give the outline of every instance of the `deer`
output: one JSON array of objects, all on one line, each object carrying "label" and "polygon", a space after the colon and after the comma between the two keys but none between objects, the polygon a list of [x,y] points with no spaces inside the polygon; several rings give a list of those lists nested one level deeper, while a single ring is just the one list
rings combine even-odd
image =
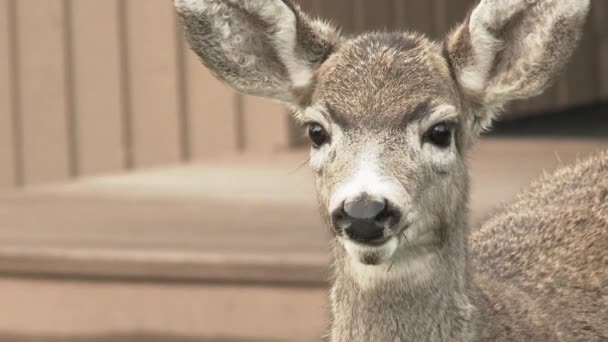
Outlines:
[{"label": "deer", "polygon": [[331,321],[327,338],[334,341],[608,341],[608,152],[604,152],[539,180],[477,229],[468,227],[469,178],[467,156],[482,132],[487,131],[509,102],[540,95],[564,69],[580,39],[591,0],[480,0],[464,20],[439,43],[413,31],[369,32],[348,36],[325,20],[310,17],[292,0],[173,0],[191,48],[215,77],[241,93],[272,99],[289,105],[311,141],[309,164],[314,177],[320,212],[331,233],[333,278],[329,294]]}]

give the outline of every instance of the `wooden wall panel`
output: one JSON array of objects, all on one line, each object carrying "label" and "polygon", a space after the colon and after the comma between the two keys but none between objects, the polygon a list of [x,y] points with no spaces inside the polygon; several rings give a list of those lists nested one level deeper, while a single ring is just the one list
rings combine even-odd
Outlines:
[{"label": "wooden wall panel", "polygon": [[161,0],[127,0],[126,6],[128,61],[130,87],[131,142],[132,140],[131,153],[132,163],[135,168],[178,162],[182,156],[179,134],[180,120],[177,90],[177,41],[175,16],[171,1]]},{"label": "wooden wall panel", "polygon": [[434,10],[434,1],[428,0],[424,1],[416,0],[396,0],[395,7],[396,23],[397,21],[399,27],[404,28],[410,31],[414,31],[426,34],[428,36],[435,37]]},{"label": "wooden wall panel", "polygon": [[11,16],[13,16],[12,7],[8,0],[0,0],[0,189],[13,187],[17,182],[15,162],[14,129],[14,96],[16,95],[13,90],[13,70],[14,66],[13,53],[11,50],[11,43],[15,33],[13,30]]},{"label": "wooden wall panel", "polygon": [[529,99],[523,101],[520,105],[519,112],[523,114],[532,114],[536,115],[545,111],[549,111],[554,110],[558,108],[560,80],[555,83],[542,94],[536,97]]},{"label": "wooden wall panel", "polygon": [[189,48],[185,53],[185,69],[186,95],[188,119],[188,130],[190,155],[192,159],[203,159],[209,157],[237,151],[239,139],[238,115],[236,106],[237,94],[212,76],[208,70],[203,66],[199,59]]},{"label": "wooden wall panel", "polygon": [[596,43],[598,48],[598,64],[596,68],[600,82],[598,92],[600,99],[608,100],[608,23],[606,19],[608,15],[608,2],[604,0],[593,0],[592,4],[591,19],[593,23],[592,29],[594,30],[597,41]]},{"label": "wooden wall panel", "polygon": [[20,78],[19,100],[21,111],[23,146],[24,182],[28,184],[62,180],[70,177],[70,168],[68,118],[68,100],[66,62],[66,22],[64,0],[16,0],[16,15],[18,35],[19,74]]},{"label": "wooden wall panel", "polygon": [[[445,7],[444,22],[441,28],[443,30],[443,34],[447,34],[451,30],[464,21],[466,17],[470,10],[472,10],[478,1],[476,0],[438,0],[443,2],[443,6]],[[436,25],[441,25],[437,23]]]},{"label": "wooden wall panel", "polygon": [[317,15],[315,7],[314,0],[296,0],[296,2],[300,5],[301,9],[307,13],[307,14],[315,16]]},{"label": "wooden wall panel", "polygon": [[396,28],[396,19],[394,15],[394,0],[377,0],[373,1],[363,0],[355,0],[355,16],[356,24],[360,31],[368,30],[381,31],[389,31]]},{"label": "wooden wall panel", "polygon": [[355,9],[354,5],[355,1],[351,0],[316,0],[313,4],[315,8],[317,8],[321,16],[330,20],[340,28],[342,28],[343,33],[348,34],[356,31],[355,14]]},{"label": "wooden wall panel", "polygon": [[125,167],[122,125],[123,116],[122,105],[121,65],[119,46],[118,0],[72,0],[71,4],[72,36],[74,83],[74,106],[76,121],[77,161],[78,175],[86,175],[120,170]]},{"label": "wooden wall panel", "polygon": [[242,96],[242,102],[244,133],[244,143],[245,151],[256,153],[264,153],[275,152],[285,150],[289,148],[288,119],[287,110],[284,105],[270,100],[251,96]]},{"label": "wooden wall panel", "polygon": [[[189,158],[202,159],[221,154],[242,151],[254,153],[276,151],[303,144],[302,132],[287,115],[285,107],[270,101],[237,95],[212,77],[183,43],[170,1],[164,0],[0,0],[0,188],[23,183],[28,184],[62,180],[73,176],[172,163]],[[306,12],[332,20],[348,34],[370,29],[376,30],[405,28],[422,32],[438,39],[463,18],[477,0],[298,0]],[[556,85],[540,97],[515,104],[510,112],[525,115],[608,100],[608,6],[604,0],[593,0],[593,8],[582,43],[566,72]]]},{"label": "wooden wall panel", "polygon": [[598,59],[599,55],[597,45],[596,33],[593,29],[593,20],[588,20],[583,37],[568,66],[567,72],[568,82],[568,99],[567,101],[569,106],[574,106],[593,102],[597,100],[598,90],[600,82],[598,76],[597,67],[599,63]]}]

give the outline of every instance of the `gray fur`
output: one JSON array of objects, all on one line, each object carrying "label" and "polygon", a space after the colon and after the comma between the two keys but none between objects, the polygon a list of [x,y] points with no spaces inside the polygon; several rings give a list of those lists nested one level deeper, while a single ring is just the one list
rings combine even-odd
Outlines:
[{"label": "gray fur", "polygon": [[[466,250],[448,243],[438,251],[442,261],[436,265],[437,276],[425,287],[408,287],[406,283],[389,283],[364,292],[343,272],[344,252],[336,245],[336,279],[331,296],[334,315],[332,341],[580,341],[599,342],[608,340],[608,150],[575,165],[563,168],[537,181],[527,190],[518,196],[517,200],[469,235],[470,254],[467,258]],[[465,223],[455,220],[456,224],[445,228],[451,230],[466,231]]]},{"label": "gray fur", "polygon": [[[503,105],[512,100],[532,97],[541,94],[565,67],[582,32],[581,28],[587,16],[591,0],[482,0],[464,23],[455,28],[445,41],[451,65],[463,91],[480,110],[476,115],[482,129],[489,128],[491,121]],[[475,53],[477,48],[483,50],[484,54]]]},{"label": "gray fur", "polygon": [[[471,234],[470,240],[474,265],[477,275],[476,280],[482,293],[493,300],[492,306],[484,308],[491,315],[503,317],[503,322],[531,322],[527,325],[540,336],[549,336],[556,341],[608,341],[608,150],[575,164],[564,168],[535,182],[511,204]],[[495,333],[504,331],[505,327],[487,324],[484,328]]]},{"label": "gray fur", "polygon": [[292,84],[287,66],[288,61],[281,57],[280,50],[284,47],[274,44],[273,37],[282,32],[279,26],[285,17],[263,12],[267,8],[276,7],[277,15],[283,6],[287,6],[296,18],[293,29],[297,31],[296,41],[292,47],[296,62],[306,65],[313,71],[324,61],[338,43],[338,35],[336,30],[328,24],[319,20],[313,20],[299,9],[298,5],[290,1],[275,1],[255,0],[244,1],[228,0],[174,0],[175,6],[185,27],[186,36],[192,48],[200,57],[203,63],[219,78],[241,92],[304,105],[312,92],[312,85],[300,89]]},{"label": "gray fur", "polygon": [[[466,21],[440,44],[413,33],[368,33],[350,38],[339,37],[337,31],[304,15],[290,0],[174,0],[184,22],[191,46],[218,77],[240,91],[285,101],[299,108],[298,119],[320,124],[332,139],[311,151],[310,165],[315,174],[321,213],[330,226],[335,226],[330,214],[347,193],[362,188],[393,203],[400,210],[399,223],[383,230],[388,242],[379,248],[354,244],[339,229],[333,229],[334,279],[330,297],[332,316],[331,341],[605,341],[608,337],[607,287],[608,279],[608,152],[543,179],[481,228],[470,233],[467,220],[468,186],[467,156],[480,131],[487,128],[501,106],[510,100],[533,96],[544,90],[563,68],[575,48],[589,7],[589,0],[482,0]],[[455,128],[451,144],[446,147],[436,147],[424,138],[432,127],[445,121]],[[294,72],[305,65],[313,77],[294,77]],[[292,28],[297,30],[292,42],[284,39]],[[288,15],[282,18],[267,15],[274,10]],[[294,88],[294,81],[306,86]]]}]

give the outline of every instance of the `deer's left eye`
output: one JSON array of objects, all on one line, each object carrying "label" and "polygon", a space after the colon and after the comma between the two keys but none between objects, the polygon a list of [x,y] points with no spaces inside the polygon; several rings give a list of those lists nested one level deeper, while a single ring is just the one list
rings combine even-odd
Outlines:
[{"label": "deer's left eye", "polygon": [[453,125],[446,123],[439,123],[434,126],[427,132],[425,136],[428,141],[436,146],[443,148],[450,146],[452,138],[453,130]]},{"label": "deer's left eye", "polygon": [[318,148],[323,145],[329,141],[329,135],[325,129],[321,125],[317,123],[309,123],[308,126],[308,136],[311,141],[314,148]]}]

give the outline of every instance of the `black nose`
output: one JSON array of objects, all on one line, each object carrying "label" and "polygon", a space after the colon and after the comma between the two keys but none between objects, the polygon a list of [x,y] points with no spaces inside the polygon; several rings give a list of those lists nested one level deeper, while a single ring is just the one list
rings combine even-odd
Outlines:
[{"label": "black nose", "polygon": [[390,205],[386,199],[377,198],[365,194],[345,200],[341,207],[336,209],[332,216],[333,224],[336,229],[343,232],[351,239],[362,242],[371,242],[383,239],[385,228],[390,228],[398,221],[399,213]]}]

